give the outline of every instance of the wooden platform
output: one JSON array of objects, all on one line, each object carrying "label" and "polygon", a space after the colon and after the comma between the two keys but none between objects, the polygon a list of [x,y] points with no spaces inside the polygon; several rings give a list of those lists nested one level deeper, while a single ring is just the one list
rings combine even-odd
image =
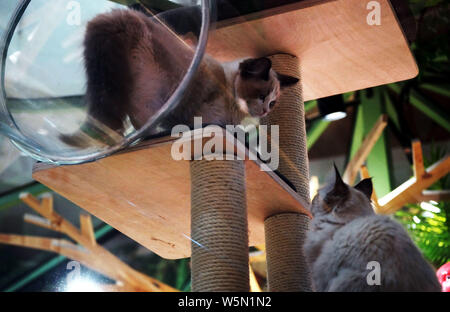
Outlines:
[{"label": "wooden platform", "polygon": [[365,8],[370,1],[352,0],[307,0],[231,19],[220,22],[217,29],[211,32],[207,52],[223,62],[240,58],[265,56],[281,52],[288,53],[298,56],[301,62],[303,93],[305,101],[413,78],[418,74],[418,69],[400,25],[392,8],[389,0],[378,0],[381,6],[381,25],[370,26],[367,22],[367,16],[372,11]]},{"label": "wooden platform", "polygon": [[[190,185],[189,160],[174,161],[171,155],[171,150],[174,138],[166,137],[159,139],[147,141],[127,151],[95,162],[79,165],[58,167],[39,163],[34,166],[33,178],[42,183],[162,257],[172,259],[190,257]],[[306,209],[307,205],[282,179],[272,172],[266,172],[259,170],[264,164],[258,160],[249,160],[250,152],[240,143],[226,137],[223,129],[222,136],[224,142],[231,142],[228,153],[245,153],[248,216],[249,220],[249,239],[252,246],[264,243],[263,220],[269,216],[284,211],[296,211],[310,214]],[[193,142],[206,140],[199,129],[193,132]]]}]

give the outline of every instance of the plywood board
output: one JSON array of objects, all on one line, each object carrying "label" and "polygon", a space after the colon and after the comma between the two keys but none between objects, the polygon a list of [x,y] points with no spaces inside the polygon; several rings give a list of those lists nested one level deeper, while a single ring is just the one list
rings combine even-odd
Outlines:
[{"label": "plywood board", "polygon": [[[136,241],[164,258],[174,259],[190,257],[190,185],[189,160],[174,161],[171,156],[173,138],[168,137],[161,139],[148,141],[132,149],[95,162],[78,165],[58,167],[44,164],[36,164],[33,171],[34,178]],[[264,244],[264,233],[263,222],[265,218],[280,212],[296,211],[309,214],[306,203],[281,179],[275,173],[261,171],[260,167],[265,166],[261,161],[245,159],[250,246]],[[242,144],[232,145],[235,152],[245,150],[248,156],[248,152]],[[196,139],[203,138],[197,135]]]},{"label": "plywood board", "polygon": [[241,58],[265,56],[277,53],[290,53],[300,58],[305,101],[413,78],[418,74],[418,69],[400,25],[388,0],[377,0],[380,5],[381,25],[371,25],[367,24],[367,16],[372,10],[367,10],[367,4],[371,1],[353,0],[320,1],[314,0],[308,0],[224,21],[210,35],[207,52],[222,61],[229,61]]}]

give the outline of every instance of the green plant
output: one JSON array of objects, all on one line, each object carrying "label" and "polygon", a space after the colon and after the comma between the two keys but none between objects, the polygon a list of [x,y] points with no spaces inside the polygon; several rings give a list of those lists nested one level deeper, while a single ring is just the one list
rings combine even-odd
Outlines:
[{"label": "green plant", "polygon": [[[415,242],[421,250],[426,258],[437,268],[450,260],[450,202],[424,202],[426,203],[411,204],[396,213],[395,217],[405,226]],[[428,166],[442,158],[446,154],[444,149],[437,145],[433,145],[430,154],[428,158],[424,157],[424,165]],[[431,190],[446,190],[450,189],[450,176],[448,175],[430,187]]]}]

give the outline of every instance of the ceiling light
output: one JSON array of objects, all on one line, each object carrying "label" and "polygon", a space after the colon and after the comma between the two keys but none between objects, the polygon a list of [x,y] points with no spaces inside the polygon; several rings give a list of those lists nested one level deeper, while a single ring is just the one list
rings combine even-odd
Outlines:
[{"label": "ceiling light", "polygon": [[347,116],[346,112],[335,112],[327,114],[324,118],[327,121],[336,121],[345,118]]},{"label": "ceiling light", "polygon": [[330,121],[334,121],[342,119],[347,116],[345,103],[344,103],[342,95],[337,95],[329,97],[322,98],[317,101],[320,114],[325,120]]}]

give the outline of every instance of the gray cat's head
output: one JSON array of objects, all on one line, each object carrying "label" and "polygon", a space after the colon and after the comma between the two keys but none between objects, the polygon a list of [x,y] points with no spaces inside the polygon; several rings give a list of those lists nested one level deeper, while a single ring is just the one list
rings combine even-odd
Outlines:
[{"label": "gray cat's head", "polygon": [[275,107],[283,88],[297,83],[300,80],[297,78],[277,73],[272,69],[272,63],[270,59],[264,57],[255,59],[248,59],[240,63],[238,75],[235,81],[235,85],[236,99],[240,109],[254,117],[264,117]]},{"label": "gray cat's head", "polygon": [[314,217],[327,216],[333,216],[342,221],[350,221],[355,218],[366,215],[374,214],[374,213],[371,203],[371,197],[373,188],[371,179],[369,178],[363,180],[353,187],[346,184],[342,179],[335,165],[333,172],[330,174],[328,183],[318,191],[318,193],[313,200],[311,206],[311,212]]}]

